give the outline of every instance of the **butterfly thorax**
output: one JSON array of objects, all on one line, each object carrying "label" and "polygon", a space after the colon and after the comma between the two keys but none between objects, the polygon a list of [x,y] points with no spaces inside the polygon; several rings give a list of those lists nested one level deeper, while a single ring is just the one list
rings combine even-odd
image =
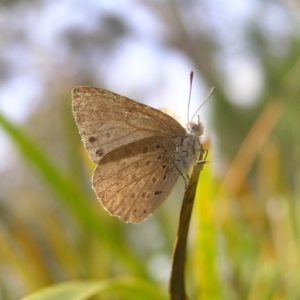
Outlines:
[{"label": "butterfly thorax", "polygon": [[189,122],[187,125],[187,134],[179,139],[176,146],[175,163],[180,172],[185,173],[189,173],[192,167],[198,160],[200,155],[201,147],[200,141],[200,137],[203,133],[203,126],[200,121],[197,123]]}]

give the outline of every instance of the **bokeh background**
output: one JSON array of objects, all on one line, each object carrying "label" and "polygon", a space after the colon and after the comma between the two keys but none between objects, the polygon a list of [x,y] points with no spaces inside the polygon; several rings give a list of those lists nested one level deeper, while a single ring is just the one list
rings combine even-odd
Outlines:
[{"label": "bokeh background", "polygon": [[167,299],[168,284],[172,255],[184,185],[181,179],[167,201],[149,218],[139,225],[126,224],[106,213],[97,200],[90,186],[90,179],[94,166],[83,149],[71,111],[70,89],[78,85],[92,85],[108,89],[156,108],[167,107],[186,120],[190,70],[195,72],[190,113],[195,112],[212,86],[216,87],[214,95],[198,113],[205,126],[204,146],[209,150],[209,163],[201,174],[189,238],[187,277],[187,289],[191,299],[300,299],[300,66],[300,3],[295,0],[254,0],[236,1],[214,0],[124,0],[116,1],[76,0],[72,1],[2,0],[0,6],[0,230],[0,299],[18,299],[44,287],[71,280],[111,280],[127,277],[140,292],[127,295],[117,289],[108,291],[98,299],[146,299],[146,293],[157,293],[157,299]]}]

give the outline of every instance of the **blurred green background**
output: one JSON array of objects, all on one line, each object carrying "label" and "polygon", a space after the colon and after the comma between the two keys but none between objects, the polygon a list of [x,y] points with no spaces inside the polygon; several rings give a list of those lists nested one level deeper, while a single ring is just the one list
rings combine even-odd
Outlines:
[{"label": "blurred green background", "polygon": [[0,56],[0,299],[18,299],[44,287],[72,280],[90,280],[111,285],[97,299],[155,299],[167,299],[172,255],[184,185],[181,179],[166,202],[146,221],[138,225],[126,224],[104,211],[91,190],[90,179],[94,166],[85,153],[71,112],[70,90],[77,85],[92,85],[108,89],[157,108],[165,106],[182,117],[186,117],[190,69],[195,71],[191,115],[196,110],[212,86],[217,86],[213,97],[199,112],[205,127],[204,145],[209,151],[209,163],[201,174],[189,237],[186,277],[188,293],[191,299],[257,300],[262,299],[300,299],[300,67],[300,4],[297,0],[240,1],[194,0],[180,1],[164,0],[78,1],[4,0],[0,3],[1,52]]}]

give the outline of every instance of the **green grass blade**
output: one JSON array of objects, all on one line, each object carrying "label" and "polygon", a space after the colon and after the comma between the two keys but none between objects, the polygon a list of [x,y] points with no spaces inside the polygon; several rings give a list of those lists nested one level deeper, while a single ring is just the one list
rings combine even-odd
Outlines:
[{"label": "green grass blade", "polygon": [[14,143],[20,154],[28,161],[30,165],[36,169],[40,176],[59,197],[56,198],[69,208],[85,229],[93,232],[100,238],[102,243],[108,245],[112,250],[136,275],[147,276],[143,263],[131,252],[129,250],[123,237],[104,223],[93,210],[89,205],[85,195],[75,182],[66,175],[65,175],[64,171],[54,164],[46,153],[46,152],[39,148],[36,142],[29,138],[23,131],[8,120],[4,116],[0,114],[0,125]]}]

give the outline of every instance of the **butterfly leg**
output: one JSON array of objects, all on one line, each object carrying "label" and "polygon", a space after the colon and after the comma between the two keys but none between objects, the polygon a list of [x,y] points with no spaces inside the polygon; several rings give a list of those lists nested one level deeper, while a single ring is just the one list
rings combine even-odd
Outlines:
[{"label": "butterfly leg", "polygon": [[[208,150],[204,149],[203,148],[199,138],[197,138],[197,142],[199,147],[199,157],[196,157],[196,152],[194,147],[193,149],[193,153],[195,160],[196,165],[208,163],[208,161],[206,161],[207,156],[208,154]],[[200,160],[198,160],[200,159],[198,158],[202,156],[203,153],[204,159]]]},{"label": "butterfly leg", "polygon": [[[208,154],[208,150],[206,149],[202,149],[201,151],[203,154],[203,159],[201,160],[197,160],[196,165],[197,163],[197,166],[201,165],[201,169],[203,168],[204,164],[206,164],[210,162],[206,160]],[[200,154],[201,156],[201,153]]]},{"label": "butterfly leg", "polygon": [[187,184],[189,180],[189,175],[187,174],[186,173],[187,179],[185,177],[178,167],[177,167],[175,163],[174,165],[176,169],[179,173],[183,179],[185,184],[185,190],[187,188]]}]

